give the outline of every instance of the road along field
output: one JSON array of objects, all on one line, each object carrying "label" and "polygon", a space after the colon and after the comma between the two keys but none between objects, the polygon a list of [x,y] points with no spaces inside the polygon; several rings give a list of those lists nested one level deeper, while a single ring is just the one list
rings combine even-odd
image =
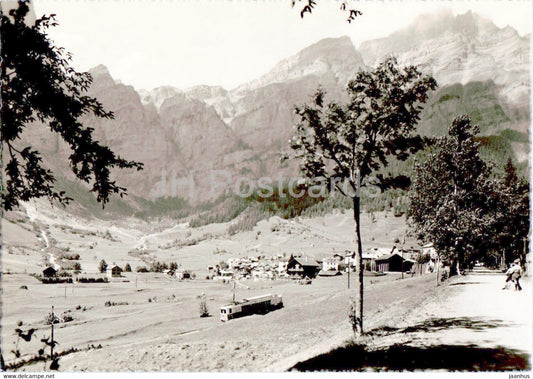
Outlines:
[{"label": "road along field", "polygon": [[503,273],[475,270],[466,276],[454,277],[446,282],[437,293],[403,319],[372,330],[364,337],[327,352],[299,362],[292,369],[305,371],[326,370],[340,371],[347,370],[377,371],[390,370],[505,371],[531,370],[531,324],[532,290],[530,277],[522,281],[523,291],[501,290],[505,277]]}]

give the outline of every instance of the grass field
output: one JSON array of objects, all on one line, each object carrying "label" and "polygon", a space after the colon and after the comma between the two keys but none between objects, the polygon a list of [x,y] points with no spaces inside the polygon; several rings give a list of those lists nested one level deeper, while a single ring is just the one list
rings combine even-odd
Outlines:
[{"label": "grass field", "polygon": [[[32,357],[42,345],[39,340],[50,333],[43,320],[53,305],[57,315],[71,315],[72,321],[56,324],[55,337],[59,343],[57,352],[102,345],[100,349],[66,355],[60,359],[61,370],[166,370],[254,370],[281,369],[299,356],[319,353],[335,344],[340,344],[352,335],[347,315],[350,296],[355,294],[355,275],[351,276],[351,289],[347,290],[347,276],[316,278],[311,285],[301,285],[289,280],[244,281],[236,290],[236,299],[269,293],[282,294],[285,307],[263,316],[256,315],[223,323],[219,320],[219,307],[232,301],[231,285],[205,279],[206,267],[231,257],[284,254],[300,254],[321,258],[353,247],[353,222],[349,213],[338,213],[316,218],[285,220],[276,217],[258,223],[252,231],[228,235],[229,223],[208,225],[197,228],[167,220],[152,224],[134,219],[117,221],[83,220],[41,204],[10,215],[2,221],[4,248],[2,259],[2,348],[7,364]],[[40,272],[53,256],[56,263],[64,252],[81,256],[82,276],[95,274],[100,260],[121,265],[146,265],[152,260],[177,261],[181,268],[196,273],[196,279],[188,281],[171,280],[166,274],[126,272],[124,277],[100,284],[66,284],[44,285],[28,274]],[[415,302],[422,301],[434,290],[434,277],[425,275],[399,280],[399,274],[365,279],[365,312],[369,328],[409,312]],[[368,216],[363,216],[363,235],[365,247],[392,247],[396,238],[401,238],[406,232],[405,220],[390,214],[378,214],[374,221]],[[10,351],[17,347],[17,336],[14,330],[21,320],[23,330],[34,327],[36,337],[29,343],[18,341],[21,357],[17,359]],[[199,298],[204,292],[211,317],[199,318]],[[21,368],[31,370],[43,370],[43,362]],[[105,306],[106,301],[122,305]],[[406,246],[415,241],[407,239]]]}]

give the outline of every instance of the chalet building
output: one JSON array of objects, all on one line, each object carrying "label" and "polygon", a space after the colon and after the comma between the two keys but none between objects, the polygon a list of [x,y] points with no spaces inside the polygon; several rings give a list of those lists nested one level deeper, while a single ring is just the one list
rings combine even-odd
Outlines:
[{"label": "chalet building", "polygon": [[48,267],[42,271],[43,275],[43,277],[53,277],[57,275],[57,270],[52,267]]},{"label": "chalet building", "polygon": [[362,258],[364,270],[369,271],[376,271],[377,269],[376,261],[377,257],[376,254],[372,253],[362,253]]},{"label": "chalet building", "polygon": [[328,257],[323,259],[322,264],[322,270],[325,271],[339,271],[339,267],[340,261],[337,257]]},{"label": "chalet building", "polygon": [[401,272],[403,267],[403,271],[410,271],[413,266],[415,262],[409,259],[404,259],[400,254],[395,253],[388,255],[382,256],[376,259],[375,260],[377,271],[386,272]]},{"label": "chalet building", "polygon": [[122,272],[122,269],[117,265],[112,265],[112,266],[107,268],[106,272],[108,277],[120,277]]},{"label": "chalet building", "polygon": [[298,276],[302,277],[315,278],[321,267],[315,260],[311,260],[306,258],[299,258],[291,257],[288,262],[287,267],[287,272],[289,275]]},{"label": "chalet building", "polygon": [[287,268],[289,260],[286,258],[282,258],[278,260],[278,266],[277,270],[278,274],[285,273],[287,272]]},{"label": "chalet building", "polygon": [[191,279],[191,275],[190,272],[185,270],[186,271],[179,271],[175,272],[175,276],[178,280]]}]

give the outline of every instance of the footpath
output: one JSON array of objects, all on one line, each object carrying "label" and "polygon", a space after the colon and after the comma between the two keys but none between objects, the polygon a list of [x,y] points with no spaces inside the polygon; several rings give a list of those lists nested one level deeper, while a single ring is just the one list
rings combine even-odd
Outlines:
[{"label": "footpath", "polygon": [[532,291],[530,278],[523,278],[521,282],[523,290],[518,292],[513,289],[502,290],[506,277],[501,273],[480,268],[476,269],[464,276],[455,277],[442,284],[443,288],[416,309],[411,309],[408,316],[390,325],[384,325],[370,331],[366,336],[340,348],[297,364],[291,369],[304,371],[327,370],[341,371],[348,370],[374,371],[379,370],[504,371],[531,370],[532,327]]}]

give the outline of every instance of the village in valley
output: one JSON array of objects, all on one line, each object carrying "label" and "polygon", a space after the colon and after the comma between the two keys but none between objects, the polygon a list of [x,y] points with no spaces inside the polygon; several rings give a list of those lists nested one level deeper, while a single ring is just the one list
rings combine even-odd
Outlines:
[{"label": "village in valley", "polygon": [[[217,363],[229,359],[216,343],[223,340],[233,348],[243,348],[242,334],[249,328],[268,328],[278,325],[276,334],[294,342],[282,348],[267,341],[274,336],[268,333],[251,342],[264,357],[251,361],[247,354],[229,366],[234,369],[271,366],[277,370],[296,362],[280,360],[282,356],[290,357],[303,348],[310,349],[305,340],[315,340],[314,348],[327,349],[323,338],[342,341],[351,328],[346,315],[346,303],[356,284],[355,257],[350,249],[349,215],[340,213],[313,219],[284,220],[276,217],[261,222],[252,230],[228,236],[229,223],[193,228],[180,224],[154,230],[147,223],[131,220],[93,223],[88,227],[77,217],[40,202],[40,212],[29,203],[26,212],[15,212],[1,222],[4,231],[3,248],[3,302],[8,304],[3,313],[4,344],[20,351],[21,356],[13,362],[31,361],[35,342],[27,346],[17,341],[18,335],[8,332],[21,327],[35,329],[41,338],[50,334],[43,317],[53,308],[58,320],[54,335],[65,350],[76,349],[79,353],[62,357],[61,364],[71,370],[90,370],[93,357],[101,350],[111,352],[134,341],[154,340],[164,344],[201,344],[206,357],[197,361],[197,369],[216,369]],[[379,215],[374,223],[368,217],[368,236],[386,236],[385,242],[374,240],[375,245],[363,254],[368,292],[389,290],[387,303],[368,301],[369,314],[405,302],[394,297],[411,282],[423,293],[434,289],[436,278],[435,262],[438,258],[431,246],[418,246],[411,237],[404,244],[405,228],[403,218],[388,214]],[[244,318],[224,324],[223,308],[233,304],[241,304],[266,296],[279,296],[280,307],[273,305],[271,309],[256,309]],[[168,249],[179,235],[195,238],[195,243]],[[188,363],[177,358],[173,369],[184,369]],[[167,328],[171,328],[178,341],[168,342]],[[317,301],[321,302],[320,309],[330,309],[329,314],[315,313]],[[158,363],[155,357],[143,366],[147,369]],[[302,335],[307,335],[311,324],[319,328],[302,340]],[[207,317],[201,317],[200,305],[204,302]],[[310,247],[305,255],[301,250],[302,242]],[[27,368],[39,369],[40,362],[36,361]],[[143,315],[143,322],[138,322],[139,313]],[[211,253],[198,255],[197,250]],[[305,313],[306,322],[299,323]]]},{"label": "village in valley", "polygon": [[[504,12],[521,17],[530,8],[519,2],[508,2],[503,13],[497,0],[491,5],[457,2],[332,2],[319,11],[317,1],[288,2],[288,9],[279,8],[280,2],[167,1],[130,3],[0,0],[2,34],[2,157],[0,269],[0,367],[1,371],[62,372],[138,372],[429,371],[434,372],[531,371],[532,325],[530,227],[530,24],[505,18]],[[331,20],[331,14],[341,15],[342,27]]]}]

